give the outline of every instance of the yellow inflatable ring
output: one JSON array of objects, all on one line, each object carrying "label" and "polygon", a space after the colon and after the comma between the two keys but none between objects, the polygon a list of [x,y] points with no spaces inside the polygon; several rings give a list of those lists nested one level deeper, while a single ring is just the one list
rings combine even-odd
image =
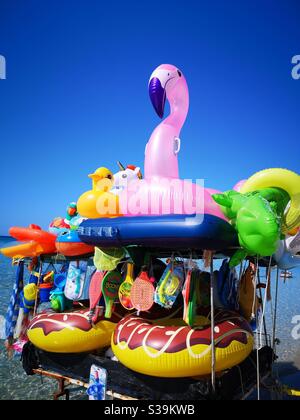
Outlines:
[{"label": "yellow inflatable ring", "polygon": [[271,187],[275,187],[283,189],[289,194],[291,199],[290,206],[285,216],[282,229],[284,233],[287,233],[300,225],[300,176],[294,172],[286,169],[275,168],[273,169],[266,169],[255,174],[247,180],[241,189],[241,193],[245,193]]},{"label": "yellow inflatable ring", "polygon": [[49,352],[58,353],[76,353],[87,352],[102,348],[110,345],[111,336],[120,317],[113,322],[108,320],[101,320],[93,326],[89,323],[88,316],[89,310],[80,311],[61,313],[43,313],[34,317],[29,326],[27,331],[28,339],[39,349]]},{"label": "yellow inflatable ring", "polygon": [[[211,333],[210,322],[208,318],[201,317],[201,325],[193,329],[185,325],[181,326],[173,326],[155,325],[150,321],[134,316],[130,316],[123,319],[116,328],[112,337],[112,349],[115,355],[122,364],[134,371],[151,376],[162,377],[193,377],[206,375],[211,372]],[[246,359],[253,349],[254,340],[251,328],[247,321],[235,313],[223,311],[216,314],[215,321],[216,371],[221,372],[234,366]]]}]

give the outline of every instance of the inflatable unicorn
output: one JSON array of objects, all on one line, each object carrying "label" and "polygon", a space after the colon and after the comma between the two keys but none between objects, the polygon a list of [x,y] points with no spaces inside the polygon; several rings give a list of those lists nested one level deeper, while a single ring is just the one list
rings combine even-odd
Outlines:
[{"label": "inflatable unicorn", "polygon": [[142,179],[141,169],[140,168],[133,165],[127,165],[126,169],[120,162],[119,162],[118,161],[118,166],[119,166],[121,170],[115,174],[113,175],[114,183],[113,187],[110,192],[116,195],[120,195],[128,186],[131,182],[136,181]]}]

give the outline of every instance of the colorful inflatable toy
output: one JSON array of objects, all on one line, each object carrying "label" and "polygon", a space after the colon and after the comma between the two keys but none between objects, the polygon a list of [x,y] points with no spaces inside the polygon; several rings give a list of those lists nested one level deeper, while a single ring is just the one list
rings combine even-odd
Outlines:
[{"label": "colorful inflatable toy", "polygon": [[119,218],[86,220],[81,225],[78,230],[79,239],[88,244],[104,248],[126,246],[133,244],[159,249],[159,248],[180,249],[202,249],[221,250],[229,247],[238,246],[238,239],[234,228],[225,220],[212,215],[205,215],[204,217],[200,215],[163,215],[161,216],[123,217]]},{"label": "colorful inflatable toy", "polygon": [[76,202],[71,202],[73,203],[70,203],[67,209],[67,213],[66,218],[56,217],[50,225],[49,228],[49,232],[58,235],[61,233],[69,231],[71,228],[74,220],[76,220],[78,216],[77,207]]},{"label": "colorful inflatable toy", "polygon": [[24,257],[32,258],[47,254],[55,254],[58,252],[63,255],[70,257],[91,254],[94,252],[94,247],[81,242],[76,231],[68,230],[58,236],[48,232],[42,231],[41,228],[35,225],[30,225],[29,228],[14,227],[9,230],[9,234],[18,241],[27,243],[1,249],[0,251],[4,256],[12,258],[26,258]]},{"label": "colorful inflatable toy", "polygon": [[149,90],[150,98],[155,109],[161,119],[163,116],[166,99],[170,102],[171,114],[154,130],[146,147],[145,156],[145,179],[131,182],[128,187],[120,196],[120,205],[121,213],[128,216],[152,216],[168,214],[205,214],[214,216],[223,220],[227,220],[212,198],[210,191],[199,184],[179,179],[178,162],[178,156],[180,149],[180,133],[186,119],[189,107],[189,92],[185,78],[180,70],[172,65],[165,64],[158,67],[151,76],[149,84]]},{"label": "colorful inflatable toy", "polygon": [[120,171],[113,175],[114,183],[113,187],[110,192],[116,195],[120,195],[123,191],[127,189],[129,185],[132,181],[136,181],[142,179],[142,174],[140,168],[133,165],[129,165],[128,164],[126,168],[119,162],[118,161],[119,168],[120,166]]},{"label": "colorful inflatable toy", "polygon": [[38,315],[31,321],[27,332],[28,338],[36,347],[45,351],[57,353],[76,353],[92,351],[98,349],[109,346],[112,332],[114,331],[116,324],[120,319],[115,317],[110,320],[100,320],[93,326],[89,321],[89,310],[85,311],[58,313],[46,313]]},{"label": "colorful inflatable toy", "polygon": [[114,181],[112,172],[106,168],[102,167],[96,170],[94,174],[89,175],[93,182],[93,186],[91,190],[81,195],[77,203],[78,212],[83,217],[92,219],[101,217],[115,217],[116,215],[120,215],[119,210],[119,202],[118,197],[110,192]]},{"label": "colorful inflatable toy", "polygon": [[287,193],[276,188],[267,188],[254,193],[242,194],[232,190],[222,194],[214,194],[213,197],[223,210],[224,214],[229,218],[237,231],[241,248],[235,253],[230,262],[231,267],[236,266],[249,255],[258,255],[262,257],[271,256],[276,251],[281,235],[281,222],[284,212],[289,200]]},{"label": "colorful inflatable toy", "polygon": [[274,258],[277,263],[278,267],[282,270],[290,270],[294,268],[300,267],[300,230],[297,235],[293,237],[293,236],[289,237],[284,240],[280,241],[280,244],[277,251],[274,256]]},{"label": "colorful inflatable toy", "polygon": [[[24,330],[32,344],[43,351],[61,354],[92,352],[111,346],[114,354],[120,363],[133,371],[149,376],[172,378],[205,377],[210,374],[221,373],[243,362],[253,350],[254,342],[252,329],[245,317],[258,325],[258,314],[261,307],[265,316],[264,299],[258,300],[256,282],[257,266],[252,261],[244,274],[242,268],[239,278],[236,270],[232,268],[249,256],[266,257],[273,255],[280,269],[288,269],[300,266],[300,234],[294,230],[300,228],[300,176],[285,169],[268,169],[237,183],[233,190],[224,193],[204,187],[202,180],[184,180],[179,177],[178,158],[181,146],[180,134],[189,110],[189,93],[187,83],[181,71],[173,65],[163,64],[152,73],[148,86],[151,103],[159,117],[163,119],[166,100],[170,105],[170,114],[153,130],[145,151],[145,174],[144,179],[139,166],[119,164],[120,171],[115,174],[105,167],[101,167],[88,177],[92,180],[92,189],[81,195],[76,203],[69,203],[66,218],[56,218],[51,224],[47,233],[34,224],[26,228],[11,228],[10,235],[23,243],[0,251],[8,257],[33,258],[19,261],[18,270],[6,320],[6,337],[13,342],[23,327],[23,318],[29,321],[31,312],[37,313]],[[28,266],[38,271],[35,284],[24,285],[24,267]],[[218,271],[214,271],[214,260],[224,256],[231,257],[230,264],[225,260]],[[202,257],[206,268],[210,266],[211,272],[200,271],[197,260]],[[44,263],[50,263],[52,271],[44,270]],[[215,373],[212,354],[215,350]],[[268,298],[268,287],[263,297]],[[127,263],[127,275],[123,275]],[[296,236],[288,237],[293,232]]]},{"label": "colorful inflatable toy", "polygon": [[255,174],[245,182],[241,189],[241,193],[247,193],[271,187],[279,188],[285,191],[290,196],[290,206],[283,219],[282,228],[283,233],[287,233],[291,230],[300,226],[300,176],[290,170],[278,168],[274,168],[261,171]]},{"label": "colorful inflatable toy", "polygon": [[[112,334],[116,326],[128,312],[120,305],[116,305],[116,308],[109,320],[105,319],[104,315],[99,317],[94,323],[90,323],[90,311],[87,309],[78,311],[59,313],[42,313],[33,318],[29,325],[27,334],[29,341],[42,350],[55,353],[78,353],[96,350],[110,346]],[[151,319],[155,319],[159,320],[168,316],[168,319],[174,317],[178,314],[178,308],[167,314],[166,312],[158,309],[147,315]]]},{"label": "colorful inflatable toy", "polygon": [[[202,317],[199,321],[197,329],[186,326],[174,326],[171,320],[171,326],[153,323],[135,316],[130,316],[123,319],[115,329],[112,339],[112,350],[120,362],[133,371],[152,376],[163,377],[193,377],[206,375],[211,372],[211,338],[210,319]],[[225,312],[219,312],[215,318],[216,372],[221,372],[240,363],[249,356],[253,348],[253,335],[250,325],[242,318],[235,313]]]},{"label": "colorful inflatable toy", "polygon": [[69,231],[61,234],[57,237],[56,244],[56,248],[58,252],[63,255],[68,257],[85,255],[94,253],[94,246],[87,245],[81,241],[78,235],[78,232],[74,230]]},{"label": "colorful inflatable toy", "polygon": [[31,225],[27,228],[17,227],[12,227],[9,231],[10,236],[21,242],[25,242],[26,243],[6,248],[2,248],[0,251],[4,256],[12,258],[37,257],[43,254],[52,254],[56,253],[56,248],[55,244],[56,240],[56,235],[43,231],[39,226],[35,225]]}]

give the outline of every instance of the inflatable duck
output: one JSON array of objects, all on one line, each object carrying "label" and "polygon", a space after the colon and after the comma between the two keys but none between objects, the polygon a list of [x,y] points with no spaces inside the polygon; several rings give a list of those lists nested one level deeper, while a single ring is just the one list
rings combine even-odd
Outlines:
[{"label": "inflatable duck", "polygon": [[119,215],[119,204],[118,197],[110,192],[113,186],[114,180],[112,172],[108,169],[103,167],[97,169],[94,173],[89,175],[92,180],[92,190],[85,192],[79,199],[77,203],[77,208],[80,215],[87,218],[94,219],[101,217],[113,217]]}]

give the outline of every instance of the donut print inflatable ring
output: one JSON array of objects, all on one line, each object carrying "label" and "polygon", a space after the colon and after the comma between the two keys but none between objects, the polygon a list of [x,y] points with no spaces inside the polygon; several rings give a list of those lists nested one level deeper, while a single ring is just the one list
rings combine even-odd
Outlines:
[{"label": "donut print inflatable ring", "polygon": [[[211,334],[210,321],[206,316],[198,319],[198,327],[178,326],[156,325],[152,322],[135,316],[129,316],[120,321],[113,334],[112,341],[112,350],[119,361],[127,367],[139,373],[160,377],[192,377],[208,375],[211,371]],[[216,371],[221,372],[238,364],[245,360],[252,351],[254,343],[252,329],[246,320],[233,312],[221,311],[215,315],[215,333]]]}]

